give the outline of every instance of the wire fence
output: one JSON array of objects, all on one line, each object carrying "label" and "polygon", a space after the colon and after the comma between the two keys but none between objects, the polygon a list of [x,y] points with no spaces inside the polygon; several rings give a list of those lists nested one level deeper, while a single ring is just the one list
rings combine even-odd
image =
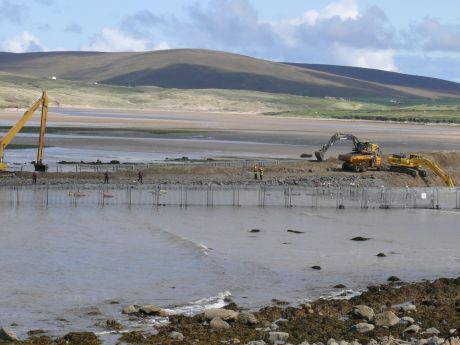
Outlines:
[{"label": "wire fence", "polygon": [[119,185],[78,186],[66,185],[52,186],[34,185],[32,186],[6,186],[0,187],[0,204],[20,205],[35,204],[47,206],[67,204],[74,206],[84,205],[95,206],[125,205],[129,206],[148,205],[155,207],[171,206],[182,207],[200,206],[205,207],[223,206],[242,207],[246,206],[265,207],[304,207],[319,208],[324,207],[341,209],[346,208],[381,208],[385,209],[396,208],[455,209],[460,209],[460,188],[452,189],[444,188],[318,188],[291,186],[203,186],[163,185],[151,186]]},{"label": "wire fence", "polygon": [[[124,171],[133,171],[141,169],[144,170],[155,167],[183,166],[192,167],[222,167],[245,168],[250,168],[257,164],[260,166],[274,166],[283,164],[297,163],[303,161],[298,159],[287,159],[281,160],[273,159],[269,159],[221,160],[208,160],[204,161],[196,160],[185,160],[177,159],[179,160],[159,161],[155,163],[143,163],[139,164],[127,163],[118,164],[92,163],[77,163],[53,164],[49,169],[50,172],[100,172],[109,171],[113,172]],[[34,166],[20,166],[12,170],[19,171],[30,171]]]}]

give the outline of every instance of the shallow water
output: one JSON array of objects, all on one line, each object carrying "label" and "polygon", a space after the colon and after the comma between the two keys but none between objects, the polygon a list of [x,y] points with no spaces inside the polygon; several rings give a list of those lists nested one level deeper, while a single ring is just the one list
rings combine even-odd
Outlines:
[{"label": "shallow water", "polygon": [[[285,208],[200,208],[162,208],[158,210],[147,207],[132,209],[124,207],[55,207],[48,209],[30,206],[12,207],[3,205],[0,211],[2,240],[0,244],[0,292],[0,319],[2,325],[19,324],[12,329],[22,336],[29,329],[42,328],[56,335],[72,330],[98,330],[93,323],[109,318],[117,318],[130,327],[136,327],[120,314],[121,306],[128,304],[156,304],[182,312],[197,312],[210,305],[221,306],[228,290],[238,304],[251,308],[268,305],[273,297],[296,303],[337,293],[332,287],[339,282],[356,292],[370,284],[383,283],[389,275],[396,275],[408,281],[445,276],[458,276],[460,272],[459,212],[424,210],[353,210]],[[366,242],[349,241],[354,236],[372,237]],[[387,258],[376,258],[378,252],[387,253]],[[322,271],[311,270],[312,265],[321,265]],[[287,228],[304,232],[300,234],[288,233]],[[249,233],[252,228],[261,229],[259,233]],[[114,299],[121,304],[110,304]]]}]

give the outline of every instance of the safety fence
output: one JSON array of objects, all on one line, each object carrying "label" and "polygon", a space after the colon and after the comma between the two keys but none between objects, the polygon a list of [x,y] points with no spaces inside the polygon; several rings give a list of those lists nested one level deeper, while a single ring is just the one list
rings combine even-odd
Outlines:
[{"label": "safety fence", "polygon": [[307,207],[316,208],[325,207],[342,209],[347,208],[387,208],[460,209],[460,189],[438,188],[319,188],[292,186],[211,186],[157,185],[153,186],[120,185],[108,186],[104,185],[82,186],[63,185],[55,186],[35,185],[37,186],[6,186],[0,187],[0,204],[5,205],[41,204],[47,206],[67,204],[74,206],[83,205],[99,206],[122,205],[132,206],[139,205],[149,205],[153,207],[172,206],[182,207],[199,206],[209,207],[218,206],[225,206],[242,207],[246,206],[267,207],[271,206],[280,207]]},{"label": "safety fence", "polygon": [[[185,166],[188,167],[222,167],[245,168],[251,168],[256,164],[260,166],[276,166],[282,164],[287,164],[296,163],[302,161],[298,159],[246,159],[242,160],[233,159],[227,160],[223,159],[209,160],[179,160],[160,161],[152,163],[131,163],[113,164],[81,163],[51,164],[48,171],[51,172],[103,172],[107,171],[112,172],[145,170],[150,168],[159,167]],[[23,166],[11,167],[13,171],[33,171],[33,165],[21,165]]]}]

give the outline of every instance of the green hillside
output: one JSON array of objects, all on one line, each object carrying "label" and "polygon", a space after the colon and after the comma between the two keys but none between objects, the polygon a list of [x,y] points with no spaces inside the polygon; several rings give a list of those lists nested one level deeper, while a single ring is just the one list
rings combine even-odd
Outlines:
[{"label": "green hillside", "polygon": [[460,84],[435,79],[374,70],[362,69],[357,73],[356,69],[346,67],[336,68],[319,65],[295,64],[286,64],[257,59],[245,56],[215,51],[192,49],[183,49],[137,53],[60,52],[30,53],[20,54],[0,53],[0,71],[42,78],[55,77],[59,79],[130,87],[149,86],[184,89],[221,89],[246,90],[317,97],[374,98],[439,98],[460,97]]}]

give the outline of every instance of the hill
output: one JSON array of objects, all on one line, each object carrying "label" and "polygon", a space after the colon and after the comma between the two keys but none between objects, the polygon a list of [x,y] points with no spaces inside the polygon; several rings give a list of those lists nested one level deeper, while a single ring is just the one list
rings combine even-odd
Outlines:
[{"label": "hill", "polygon": [[54,77],[65,80],[121,86],[156,86],[166,88],[191,89],[221,89],[248,90],[316,97],[368,98],[422,98],[429,99],[460,97],[460,84],[432,78],[407,75],[382,71],[338,66],[278,63],[230,53],[196,49],[179,49],[162,51],[135,53],[71,52],[53,52],[17,54],[11,53],[0,53],[0,71],[40,78]]}]

